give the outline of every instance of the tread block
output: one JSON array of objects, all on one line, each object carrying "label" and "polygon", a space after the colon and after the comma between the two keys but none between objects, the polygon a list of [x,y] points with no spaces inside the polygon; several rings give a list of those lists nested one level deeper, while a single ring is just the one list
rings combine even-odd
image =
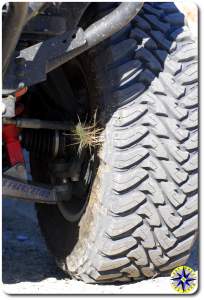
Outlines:
[{"label": "tread block", "polygon": [[168,56],[167,59],[165,61],[164,66],[165,70],[167,70],[171,74],[175,76],[176,75],[182,70],[182,64],[178,62],[171,59],[168,59]]},{"label": "tread block", "polygon": [[196,131],[192,133],[191,132],[189,139],[184,142],[183,145],[184,146],[186,150],[190,151],[194,151],[198,149],[198,132]]},{"label": "tread block", "polygon": [[159,137],[163,137],[167,138],[169,137],[169,133],[166,128],[161,121],[161,119],[153,113],[149,113],[144,116],[142,120],[142,125],[146,126],[151,127],[151,131],[157,136]]},{"label": "tread block", "polygon": [[184,221],[180,227],[175,230],[174,230],[173,234],[177,237],[182,237],[188,234],[197,230],[198,228],[198,216],[196,215],[191,218]]},{"label": "tread block", "polygon": [[166,195],[169,200],[174,207],[178,207],[179,205],[183,204],[186,198],[186,194],[185,196],[180,190],[177,190],[177,186],[172,182],[161,182],[161,184],[162,188]]},{"label": "tread block", "polygon": [[132,20],[132,22],[135,26],[140,28],[146,31],[150,31],[151,30],[151,26],[150,25],[145,19],[138,15]]},{"label": "tread block", "polygon": [[99,250],[104,254],[110,256],[114,256],[119,255],[127,251],[133,247],[136,246],[137,242],[131,235],[130,237],[126,237],[122,239],[112,241],[110,238],[102,239],[104,240],[100,242],[101,246],[101,248],[99,244]]},{"label": "tread block", "polygon": [[175,260],[167,265],[167,266],[160,268],[160,271],[166,271],[174,269],[177,267],[184,265],[185,265],[186,262],[189,256],[190,255],[187,255],[183,257],[176,260]]},{"label": "tread block", "polygon": [[156,7],[157,7],[163,10],[164,11],[166,12],[164,13],[171,13],[178,12],[178,8],[176,6],[174,2],[159,2],[161,3],[156,3]]},{"label": "tread block", "polygon": [[159,226],[161,224],[160,219],[160,218],[157,211],[155,207],[150,201],[146,201],[145,203],[140,206],[137,210],[137,214],[142,215],[151,226]]},{"label": "tread block", "polygon": [[[189,131],[184,128],[182,128],[178,122],[174,119],[170,118],[166,118],[165,117],[164,122],[168,127],[173,136],[181,143],[188,139],[189,135]],[[182,124],[183,126],[183,123]]]},{"label": "tread block", "polygon": [[123,193],[129,190],[134,187],[137,187],[142,181],[146,180],[147,177],[148,179],[148,172],[141,168],[133,168],[129,170],[124,172],[114,172],[113,177],[113,190],[117,192],[118,193]]},{"label": "tread block", "polygon": [[178,77],[178,80],[182,83],[180,84],[187,85],[192,84],[197,82],[198,80],[198,67],[197,63],[193,63],[184,70],[183,71]]},{"label": "tread block", "polygon": [[192,236],[183,241],[179,243],[178,244],[176,247],[168,252],[167,251],[167,255],[170,257],[173,257],[185,252],[189,251],[191,248],[195,239],[195,237],[193,234]]},{"label": "tread block", "polygon": [[198,125],[198,111],[199,110],[195,109],[193,111],[189,113],[189,117],[182,122],[182,125],[186,128],[190,130],[195,129]]},{"label": "tread block", "polygon": [[161,9],[159,8],[156,8],[150,3],[145,2],[144,7],[143,5],[143,10],[155,15],[159,17],[165,12]]},{"label": "tread block", "polygon": [[187,27],[185,26],[182,28],[178,28],[174,31],[171,33],[170,38],[177,41],[177,42],[188,41],[190,41],[188,40],[192,41],[191,38],[191,36]]},{"label": "tread block", "polygon": [[140,59],[146,62],[146,66],[152,70],[152,71],[156,73],[162,70],[162,67],[159,61],[148,49],[141,47],[136,50],[135,51],[135,57],[136,59]]},{"label": "tread block", "polygon": [[177,13],[172,13],[164,16],[163,19],[165,21],[174,26],[183,26],[185,21],[183,20],[185,19],[184,15],[180,12],[175,12]]},{"label": "tread block", "polygon": [[130,23],[127,25],[118,32],[116,33],[112,36],[111,37],[111,42],[113,43],[117,43],[121,41],[121,39],[124,39],[125,37],[128,38],[128,35],[131,29],[131,25]]},{"label": "tread block", "polygon": [[136,49],[137,44],[135,40],[133,39],[127,39],[123,41],[112,46],[111,45],[112,52],[113,54],[111,59],[112,63],[115,63],[127,56],[129,56],[134,49]]},{"label": "tread block", "polygon": [[166,23],[167,22],[160,21],[158,17],[152,14],[145,14],[145,19],[149,21],[152,25],[153,28],[159,30],[164,33],[166,33],[168,30],[169,32],[170,26],[171,28],[170,24]]},{"label": "tread block", "polygon": [[142,223],[142,219],[138,214],[134,213],[124,217],[119,217],[115,218],[113,217],[109,217],[107,220],[107,225],[108,229],[106,230],[106,234],[107,234],[111,237],[116,237],[125,233],[131,230],[132,230],[140,224]]},{"label": "tread block", "polygon": [[156,43],[152,38],[148,37],[149,38],[144,38],[142,44],[143,46],[149,50],[152,50],[150,51],[157,49],[157,45]]},{"label": "tread block", "polygon": [[169,157],[165,148],[161,142],[160,142],[159,138],[154,135],[151,133],[142,140],[141,143],[145,148],[150,149],[157,158],[162,160],[163,159],[169,159]]},{"label": "tread block", "polygon": [[198,157],[197,153],[193,155],[192,155],[188,161],[184,164],[183,164],[182,168],[187,172],[192,172],[198,170]]},{"label": "tread block", "polygon": [[167,180],[167,176],[165,171],[158,160],[158,159],[155,158],[151,156],[150,156],[144,160],[141,164],[141,167],[148,171],[150,171],[150,173],[154,179],[159,180],[157,181],[162,181],[162,180],[166,181]]},{"label": "tread block", "polygon": [[159,206],[159,209],[160,213],[164,220],[167,225],[172,229],[176,227],[182,222],[182,218],[176,212],[172,207],[171,205],[167,204],[165,205],[163,205]]},{"label": "tread block", "polygon": [[140,276],[140,272],[136,266],[132,265],[128,266],[122,269],[121,270],[122,273],[126,273],[128,277],[138,278]]},{"label": "tread block", "polygon": [[135,264],[138,266],[144,266],[148,264],[148,260],[147,255],[144,249],[141,245],[138,245],[137,248],[134,249],[130,251],[127,255],[128,258],[134,258],[135,260]]},{"label": "tread block", "polygon": [[144,137],[148,135],[149,131],[145,126],[139,126],[135,128],[133,127],[128,130],[125,130],[118,132],[117,131],[114,135],[114,146],[119,149],[123,149],[127,148],[132,145],[137,143],[143,139]]},{"label": "tread block", "polygon": [[141,184],[138,188],[141,191],[145,194],[148,194],[148,196],[152,201],[155,204],[162,204],[166,201],[164,201],[164,196],[160,187],[157,182],[153,178],[149,177],[146,181]]},{"label": "tread block", "polygon": [[188,110],[186,108],[179,106],[178,101],[175,101],[175,98],[168,96],[168,101],[166,101],[166,97],[162,96],[159,96],[159,100],[161,100],[168,108],[168,109],[175,118],[180,121],[187,117],[188,115]]},{"label": "tread block", "polygon": [[141,65],[142,67],[142,63],[138,60],[131,60],[117,67],[117,72],[115,72],[115,69],[110,69],[111,75],[111,85],[114,87],[122,87],[129,83],[131,81],[139,75],[142,70]]},{"label": "tread block", "polygon": [[157,49],[153,52],[155,53],[157,57],[163,65],[163,63],[164,63],[168,56],[168,52],[165,50]]},{"label": "tread block", "polygon": [[156,272],[153,264],[151,263],[150,262],[149,266],[141,268],[141,270],[144,275],[144,276],[149,278],[154,277],[154,275],[158,272]]},{"label": "tread block", "polygon": [[121,106],[126,104],[136,99],[141,94],[142,94],[145,89],[145,85],[141,83],[135,83],[127,87],[122,89],[123,90],[118,90],[113,92],[113,97],[115,100],[116,105],[120,107]]},{"label": "tread block", "polygon": [[162,32],[153,30],[151,32],[152,37],[153,37],[160,47],[169,52],[170,52],[172,46],[172,42],[171,41],[166,39],[164,34]]},{"label": "tread block", "polygon": [[150,37],[146,32],[136,27],[135,27],[131,30],[130,34],[130,38],[132,39],[136,39],[137,43],[141,43],[145,37],[145,39],[147,39],[151,38]]},{"label": "tread block", "polygon": [[117,196],[114,197],[114,200],[111,201],[110,210],[112,213],[117,214],[121,214],[126,212],[135,208],[139,205],[144,202],[146,198],[145,194],[139,191],[133,190],[129,192],[128,193]]},{"label": "tread block", "polygon": [[163,142],[166,146],[168,148],[169,152],[174,158],[178,163],[182,164],[186,162],[189,158],[190,156],[188,152],[184,150],[181,150],[179,144],[173,140],[163,140]]},{"label": "tread block", "polygon": [[153,93],[157,95],[157,94],[160,95],[167,95],[167,93],[163,85],[162,85],[160,80],[158,79],[160,78],[155,77],[151,84],[150,89]]},{"label": "tread block", "polygon": [[162,249],[159,247],[155,248],[157,249],[153,249],[148,251],[150,258],[155,266],[160,266],[168,262],[166,261],[169,261],[169,258],[163,254]]},{"label": "tread block", "polygon": [[198,55],[197,50],[197,46],[193,43],[189,43],[181,47],[181,49],[175,54],[175,58],[176,58],[178,62],[187,62],[192,60],[196,58],[197,58]]},{"label": "tread block", "polygon": [[129,264],[130,261],[129,260],[127,257],[124,257],[113,259],[107,257],[103,257],[98,255],[95,260],[94,267],[100,272],[107,271],[115,269],[117,269],[126,265]]},{"label": "tread block", "polygon": [[[147,93],[147,91],[141,95],[139,99],[138,99],[140,104],[145,105],[149,106],[147,107],[150,108],[151,108],[152,104],[153,106],[154,104],[157,99],[157,97],[152,93],[148,91]],[[137,105],[137,103],[134,104]]]},{"label": "tread block", "polygon": [[122,274],[120,272],[116,273],[105,274],[101,274],[96,270],[92,270],[90,273],[91,278],[92,278],[97,281],[106,281],[108,280],[109,282],[114,280],[112,279],[116,279],[122,277]]},{"label": "tread block", "polygon": [[144,160],[146,159],[149,154],[148,150],[142,147],[138,148],[131,148],[124,152],[125,151],[118,151],[114,157],[114,167],[120,169],[129,169],[129,168],[139,164],[140,163]]},{"label": "tread block", "polygon": [[136,27],[135,29],[134,27],[130,33],[130,38],[136,39],[136,40],[139,45],[140,42],[141,46],[142,46],[148,49],[155,50],[153,49],[157,49],[157,45],[155,41],[152,39],[150,35],[149,35],[144,31],[139,28]]},{"label": "tread block", "polygon": [[181,190],[182,188],[182,190],[185,194],[189,194],[198,190],[198,174],[194,174],[192,175],[191,175],[188,181],[182,185]]},{"label": "tread block", "polygon": [[153,248],[155,246],[155,242],[154,237],[151,231],[149,226],[147,224],[143,224],[143,225],[136,229],[132,234],[132,236],[136,238],[138,241],[138,237],[141,241],[141,243],[144,248]]},{"label": "tread block", "polygon": [[177,83],[177,82],[173,77],[172,75],[166,72],[162,72],[161,74],[160,72],[159,79],[160,79],[162,84],[166,87],[173,96],[174,97],[177,99],[185,95],[186,88]]},{"label": "tread block", "polygon": [[187,117],[188,113],[187,109],[184,108],[179,106],[175,101],[173,104],[173,100],[171,103],[169,100],[168,104],[167,104],[169,108],[171,108],[177,120],[181,121],[183,119]]},{"label": "tread block", "polygon": [[182,216],[190,215],[191,214],[197,211],[198,209],[198,196],[197,194],[191,197],[188,197],[186,202],[183,206],[179,208],[178,213]]},{"label": "tread block", "polygon": [[155,74],[150,71],[149,69],[145,69],[144,71],[140,73],[139,77],[139,81],[142,82],[146,83],[147,84],[151,84],[151,83],[154,79],[155,78]]},{"label": "tread block", "polygon": [[188,94],[185,98],[180,100],[181,105],[186,108],[193,108],[197,106],[198,106],[198,91],[197,86],[189,93]]},{"label": "tread block", "polygon": [[159,116],[168,117],[168,111],[165,106],[163,102],[161,100],[160,102],[159,95],[156,100],[152,103],[152,110],[154,111],[155,115]]},{"label": "tread block", "polygon": [[115,112],[113,116],[114,120],[114,126],[121,127],[123,127],[131,124],[140,119],[148,110],[148,109],[147,105],[143,104],[138,104],[136,105],[127,107],[123,107]]},{"label": "tread block", "polygon": [[164,250],[165,248],[165,250],[170,248],[173,247],[177,240],[175,237],[170,235],[167,228],[163,226],[163,227],[158,228],[154,228],[154,232],[158,241],[162,247]]},{"label": "tread block", "polygon": [[171,176],[178,185],[180,186],[188,179],[188,175],[184,170],[180,168],[178,164],[173,161],[164,161],[163,163],[165,167],[168,171]]}]

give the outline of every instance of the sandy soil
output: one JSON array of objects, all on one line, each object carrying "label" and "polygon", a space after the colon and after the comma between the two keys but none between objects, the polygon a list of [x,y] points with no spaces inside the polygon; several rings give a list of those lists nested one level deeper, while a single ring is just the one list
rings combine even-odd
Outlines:
[{"label": "sandy soil", "polygon": [[[102,294],[136,294],[160,294],[174,293],[171,287],[169,277],[163,277],[152,279],[130,284],[114,285],[91,285],[67,278],[64,273],[59,270],[56,266],[52,256],[48,252],[38,226],[33,205],[24,202],[12,200],[5,200],[2,207],[3,223],[3,247],[2,251],[3,257],[3,272],[2,276],[3,282],[3,289],[6,293],[13,294]],[[194,270],[198,270],[198,245],[196,244],[187,265],[191,266]]]}]

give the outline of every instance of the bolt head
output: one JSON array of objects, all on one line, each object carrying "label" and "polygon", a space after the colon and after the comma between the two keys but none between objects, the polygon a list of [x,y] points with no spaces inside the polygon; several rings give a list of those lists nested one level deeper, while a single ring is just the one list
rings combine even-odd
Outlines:
[{"label": "bolt head", "polygon": [[62,181],[64,185],[65,184],[67,183],[67,179],[65,178],[64,177]]},{"label": "bolt head", "polygon": [[21,89],[25,87],[25,84],[22,82],[21,81],[18,85],[18,88]]}]

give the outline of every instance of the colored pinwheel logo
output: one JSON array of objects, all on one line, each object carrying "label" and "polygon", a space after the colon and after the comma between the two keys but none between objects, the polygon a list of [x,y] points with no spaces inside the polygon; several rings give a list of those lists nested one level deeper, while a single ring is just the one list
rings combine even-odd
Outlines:
[{"label": "colored pinwheel logo", "polygon": [[177,292],[182,293],[189,293],[195,289],[196,285],[196,274],[190,267],[186,266],[180,266],[173,270],[171,274],[171,284],[172,286]]}]

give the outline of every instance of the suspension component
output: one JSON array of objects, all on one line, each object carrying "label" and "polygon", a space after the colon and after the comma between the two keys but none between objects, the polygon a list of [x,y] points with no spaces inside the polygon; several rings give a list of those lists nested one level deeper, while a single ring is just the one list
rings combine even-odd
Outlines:
[{"label": "suspension component", "polygon": [[4,125],[2,131],[2,133],[4,141],[7,154],[9,162],[10,162],[11,166],[13,166],[19,163],[24,163],[24,160],[23,153],[19,139],[19,129],[14,125]]},{"label": "suspension component", "polygon": [[[12,166],[16,166],[14,165],[20,164],[24,165],[24,159],[23,152],[19,138],[20,129],[15,126],[17,125],[13,124],[6,124],[8,125],[3,125],[2,132],[2,134],[6,151],[8,159],[11,165]],[[20,115],[23,111],[24,107],[19,101],[21,97],[27,91],[27,87],[23,89],[19,90],[15,93],[15,97],[11,96],[14,98],[15,114],[16,115]],[[6,110],[8,110],[7,107],[6,105]],[[7,102],[4,103],[8,104]]]},{"label": "suspension component", "polygon": [[63,133],[62,131],[56,130],[50,130],[42,129],[38,130],[34,129],[23,129],[21,135],[22,145],[27,151],[32,152],[35,156],[36,157],[42,157],[45,155],[50,157],[53,158],[57,156],[64,156],[65,152],[65,147],[67,142],[67,138]]},{"label": "suspension component", "polygon": [[3,118],[3,124],[11,124],[15,125],[20,128],[42,129],[64,130],[69,130],[73,128],[73,126],[72,124],[67,122],[53,121],[42,120],[38,119],[20,118]]},{"label": "suspension component", "polygon": [[[142,7],[143,3],[141,2],[126,2],[120,4],[112,11],[110,13],[94,23],[84,30],[80,27],[73,33],[73,26],[67,28],[67,30],[62,34],[37,43],[19,51],[18,55],[15,59],[11,59],[23,28],[28,19],[25,13],[27,8],[27,4],[13,3],[13,14],[7,15],[4,23],[3,38],[3,44],[4,46],[2,51],[3,55],[3,85],[5,95],[17,90],[20,83],[23,83],[27,86],[32,86],[47,79],[46,78],[48,73],[62,65],[103,41],[122,29],[135,17]],[[75,20],[68,20],[68,24],[72,23],[75,24]],[[15,34],[11,31],[16,27]],[[20,6],[20,10],[18,10],[19,4]],[[19,68],[19,72],[15,71]]]},{"label": "suspension component", "polygon": [[3,197],[10,198],[15,198],[23,199],[31,203],[35,203],[35,202],[47,204],[55,204],[59,201],[69,201],[71,198],[72,193],[72,189],[70,184],[66,183],[66,185],[58,185],[53,187],[51,186],[45,186],[34,184],[31,182],[25,182],[15,178],[4,176],[3,175],[2,184]]}]

